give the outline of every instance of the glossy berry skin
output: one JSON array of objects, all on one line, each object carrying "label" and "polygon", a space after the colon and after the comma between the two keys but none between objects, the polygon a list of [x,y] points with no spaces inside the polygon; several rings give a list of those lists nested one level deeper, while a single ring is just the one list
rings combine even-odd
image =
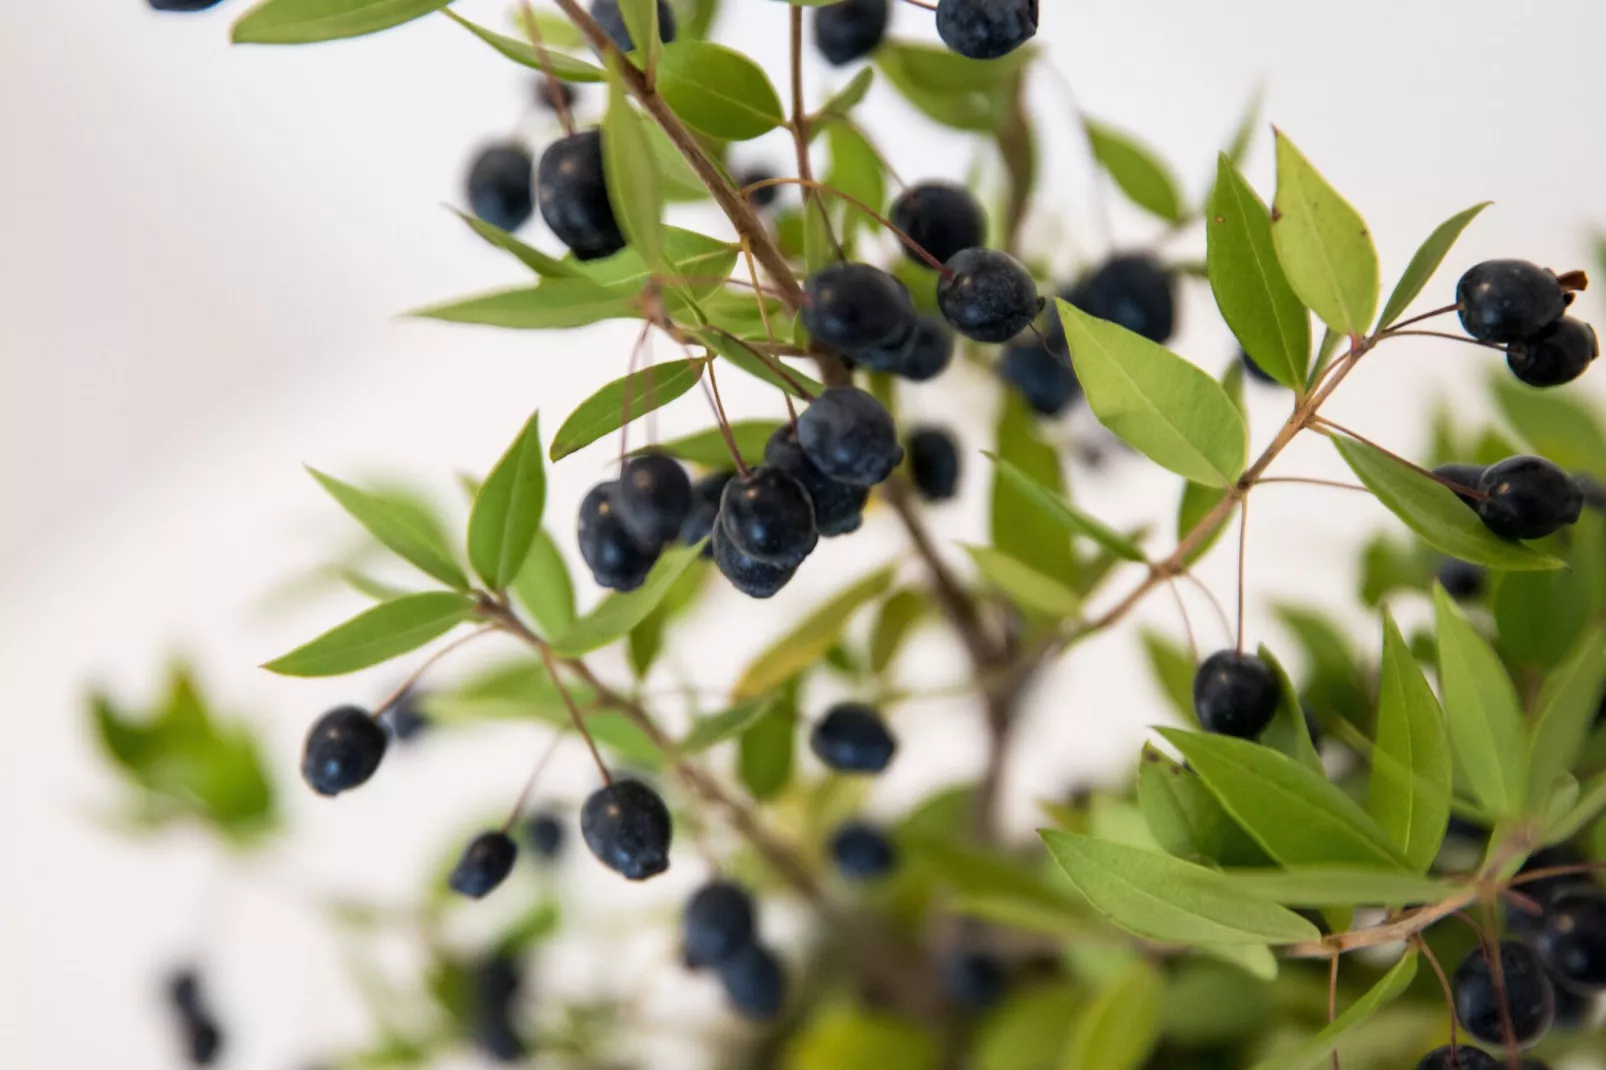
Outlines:
[{"label": "glossy berry skin", "polygon": [[766,444],[764,458],[766,465],[791,477],[803,487],[813,504],[815,528],[821,536],[832,537],[850,533],[859,529],[869,494],[869,488],[841,483],[825,475],[806,456],[798,442],[796,429],[788,422],[776,430]]},{"label": "glossy berry skin", "polygon": [[506,231],[516,231],[530,219],[534,209],[533,169],[534,162],[529,152],[518,144],[495,144],[483,148],[474,159],[467,178],[467,197],[474,215],[483,221]]},{"label": "glossy berry skin", "polygon": [[[717,521],[722,496],[725,486],[734,478],[735,472],[725,471],[711,474],[702,478],[692,488],[692,506],[681,528],[680,541],[685,545],[693,545],[711,537]],[[712,544],[704,545],[703,556],[711,559],[713,555]]]},{"label": "glossy berry skin", "polygon": [[1499,1070],[1504,1064],[1481,1049],[1471,1047],[1463,1043],[1456,1050],[1446,1045],[1432,1051],[1417,1064],[1417,1070]]},{"label": "glossy berry skin", "polygon": [[868,349],[900,348],[910,337],[917,325],[918,315],[913,299],[905,285],[893,276],[868,264],[842,262],[821,268],[804,280],[805,302],[801,315],[804,325],[814,339],[826,345],[852,352]]},{"label": "glossy berry skin", "polygon": [[556,237],[580,260],[587,261],[608,257],[624,248],[626,241],[615,217],[606,187],[600,129],[591,129],[570,135],[552,143],[543,153],[537,171],[537,201],[543,218]]},{"label": "glossy berry skin", "polygon": [[1437,581],[1454,600],[1463,602],[1475,600],[1483,594],[1487,585],[1487,573],[1484,568],[1459,559],[1446,558],[1437,571]]},{"label": "glossy berry skin", "polygon": [[327,712],[314,723],[306,738],[301,769],[307,783],[318,794],[332,797],[359,786],[372,777],[383,759],[388,741],[387,733],[365,710],[354,706],[343,706]]},{"label": "glossy berry skin", "polygon": [[954,52],[973,59],[985,60],[998,58],[1011,53],[1036,35],[1039,19],[1039,0],[938,0],[936,23],[940,38]]},{"label": "glossy berry skin", "polygon": [[683,467],[672,458],[660,453],[649,453],[629,459],[624,466],[614,492],[617,515],[626,532],[640,545],[660,545],[672,542],[678,537],[694,503],[692,484]]},{"label": "glossy berry skin", "polygon": [[733,544],[722,524],[716,524],[710,543],[716,566],[737,590],[755,599],[769,599],[785,587],[796,573],[796,567],[785,568],[764,563],[746,555]]},{"label": "glossy berry skin", "polygon": [[566,828],[560,816],[549,811],[536,814],[530,821],[527,827],[527,841],[534,855],[539,859],[553,861],[560,857],[567,838]]},{"label": "glossy berry skin", "polygon": [[621,522],[616,504],[616,482],[609,481],[593,487],[581,504],[578,525],[578,542],[582,557],[600,586],[623,592],[639,588],[659,556],[659,548],[642,545],[632,538]]},{"label": "glossy berry skin", "polygon": [[[1524,944],[1508,941],[1500,945],[1500,960],[1514,1038],[1519,1047],[1527,1047],[1536,1042],[1550,1027],[1554,1013],[1553,989],[1537,956]],[[1456,1013],[1463,1027],[1477,1040],[1492,1045],[1504,1044],[1502,1017],[1490,962],[1479,947],[1471,952],[1456,969],[1453,979]]]},{"label": "glossy berry skin", "polygon": [[221,0],[148,0],[149,5],[154,11],[181,13],[188,13],[206,10],[217,5]]},{"label": "glossy berry skin", "polygon": [[890,219],[914,244],[900,240],[907,256],[923,266],[930,263],[912,246],[916,246],[938,262],[945,264],[961,251],[983,245],[986,238],[987,221],[985,211],[974,195],[965,187],[945,182],[928,182],[907,188],[892,205]]},{"label": "glossy berry skin", "polygon": [[940,375],[951,363],[954,351],[954,336],[947,324],[940,317],[920,314],[912,335],[899,347],[854,351],[853,362],[860,366],[897,375],[911,381],[927,381]]},{"label": "glossy berry skin", "polygon": [[1486,467],[1478,465],[1457,463],[1449,463],[1434,468],[1433,473],[1454,486],[1450,487],[1464,503],[1476,511],[1479,501],[1475,493],[1466,493],[1456,488],[1466,488],[1470,492],[1477,492]]},{"label": "glossy berry skin", "polygon": [[635,780],[619,780],[592,793],[582,807],[580,823],[583,840],[597,859],[629,880],[642,881],[663,873],[668,869],[672,829],[670,814],[661,797],[647,785]]},{"label": "glossy berry skin", "polygon": [[724,489],[718,522],[734,547],[750,558],[781,568],[796,568],[818,544],[812,501],[801,484],[781,471],[764,465],[728,483]]},{"label": "glossy berry skin", "polygon": [[1570,382],[1581,376],[1599,355],[1599,340],[1592,326],[1574,318],[1564,316],[1532,338],[1509,344],[1507,351],[1507,365],[1518,380],[1536,387],[1552,387]]},{"label": "glossy berry skin", "polygon": [[772,952],[757,943],[750,943],[719,965],[718,973],[731,1007],[742,1017],[751,1021],[768,1021],[778,1016],[784,1006],[786,994],[786,978],[780,962]]},{"label": "glossy berry skin", "polygon": [[[601,26],[615,45],[625,52],[634,51],[635,44],[619,7],[619,0],[593,0],[589,10],[592,16]],[[658,0],[659,37],[665,43],[673,42],[678,34],[674,10],[666,0]]]},{"label": "glossy berry skin", "polygon": [[1193,694],[1195,708],[1201,724],[1206,731],[1243,739],[1255,739],[1272,720],[1281,698],[1280,683],[1276,675],[1265,662],[1253,655],[1226,650],[1211,655],[1200,667],[1194,679]]},{"label": "glossy berry skin", "polygon": [[1534,947],[1551,976],[1565,986],[1586,991],[1606,991],[1606,893],[1594,888],[1579,888],[1559,894],[1547,904],[1543,925],[1534,942]]},{"label": "glossy berry skin", "polygon": [[968,951],[953,955],[944,966],[945,987],[953,999],[968,1010],[983,1011],[997,1004],[1008,989],[1008,976],[1003,966],[996,957],[982,952]]},{"label": "glossy berry skin", "polygon": [[831,707],[813,729],[810,738],[811,749],[824,765],[838,772],[875,774],[884,771],[896,752],[896,742],[878,711],[862,703],[844,702]]},{"label": "glossy berry skin", "polygon": [[871,881],[886,875],[896,866],[898,857],[896,848],[880,829],[862,822],[849,822],[839,828],[831,838],[830,851],[839,873],[850,880],[862,882]]},{"label": "glossy berry skin", "polygon": [[973,340],[986,343],[1005,343],[1026,329],[1042,309],[1044,301],[1038,294],[1035,281],[1023,265],[1006,253],[980,248],[971,248],[960,252],[946,262],[946,269],[938,283],[938,303],[943,316],[955,330]]},{"label": "glossy berry skin", "polygon": [[917,492],[928,502],[950,501],[956,494],[961,470],[961,462],[957,442],[948,431],[938,428],[917,428],[909,435],[906,446],[911,476]]},{"label": "glossy berry skin", "polygon": [[1074,370],[1067,356],[1052,351],[1041,343],[1033,340],[1005,349],[998,366],[1000,377],[1017,390],[1031,408],[1044,417],[1056,417],[1065,412],[1084,393]]},{"label": "glossy berry skin", "polygon": [[1165,344],[1175,332],[1175,298],[1173,276],[1156,260],[1144,254],[1114,257],[1075,285],[1066,296],[1067,301],[1088,314],[1114,323],[1157,343]]},{"label": "glossy berry skin", "polygon": [[1529,262],[1517,260],[1491,260],[1476,265],[1462,276],[1457,285],[1456,294],[1462,326],[1476,340],[1499,344],[1520,342],[1535,336],[1563,316],[1567,297],[1554,273]]},{"label": "glossy berry skin", "polygon": [[753,943],[755,938],[754,912],[752,899],[744,889],[732,882],[716,880],[702,886],[687,903],[682,919],[682,933],[685,962],[689,968],[698,969],[721,965]]},{"label": "glossy berry skin", "polygon": [[888,411],[869,393],[850,386],[829,387],[809,405],[798,419],[798,440],[804,453],[819,471],[829,478],[854,486],[869,487],[883,482],[903,460],[904,450],[898,442],[895,425]]},{"label": "glossy berry skin", "polygon": [[510,836],[500,831],[489,831],[476,836],[464,851],[449,877],[448,884],[453,891],[473,899],[482,899],[500,886],[510,873],[517,855],[517,846]]},{"label": "glossy berry skin", "polygon": [[891,0],[843,0],[815,9],[813,29],[816,48],[832,66],[842,66],[867,56],[880,46],[886,35],[891,15]]},{"label": "glossy berry skin", "polygon": [[1576,522],[1581,514],[1583,499],[1582,492],[1569,474],[1549,461],[1533,456],[1518,456],[1501,461],[1485,470],[1478,487],[1487,497],[1478,503],[1478,513],[1486,527],[1504,539],[1539,539]]}]

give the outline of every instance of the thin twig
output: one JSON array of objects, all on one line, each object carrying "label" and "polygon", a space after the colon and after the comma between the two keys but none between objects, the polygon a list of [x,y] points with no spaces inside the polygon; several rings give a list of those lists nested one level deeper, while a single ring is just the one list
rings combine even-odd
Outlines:
[{"label": "thin twig", "polygon": [[1308,477],[1265,477],[1256,484],[1262,486],[1269,484],[1296,484],[1331,488],[1370,493],[1369,489],[1362,485],[1339,481]]},{"label": "thin twig", "polygon": [[1212,590],[1190,569],[1185,569],[1177,573],[1181,578],[1193,584],[1196,589],[1206,598],[1213,608],[1221,626],[1223,634],[1229,643],[1233,640],[1234,630],[1231,620],[1220,600]]},{"label": "thin twig", "polygon": [[1313,429],[1324,434],[1335,433],[1350,438],[1383,454],[1400,464],[1435,482],[1448,488],[1457,493],[1479,500],[1487,499],[1488,495],[1479,489],[1465,486],[1412,461],[1345,427],[1318,416],[1313,423]]},{"label": "thin twig", "polygon": [[374,707],[370,715],[376,719],[403,699],[418,683],[426,672],[448,655],[475,639],[495,630],[495,625],[488,624],[468,634],[457,638],[434,653],[423,662],[399,685],[382,701]]},{"label": "thin twig", "polygon": [[522,0],[523,20],[540,68],[547,82],[547,95],[558,115],[560,123],[566,136],[572,137],[576,131],[574,119],[558,80],[554,74],[550,56],[545,47],[535,14],[529,0]]},{"label": "thin twig", "polygon": [[816,193],[827,193],[852,205],[898,238],[919,256],[934,271],[945,276],[951,276],[954,272],[890,220],[860,200],[840,190],[809,178],[790,178],[781,177],[761,180],[742,187],[743,196],[760,189],[785,185],[797,185]]},{"label": "thin twig", "polygon": [[585,724],[585,719],[574,700],[572,695],[562,679],[550,648],[547,644],[541,643],[539,650],[548,672],[570,715],[573,725],[585,741],[605,784],[612,786],[612,776],[600,753],[594,738]]},{"label": "thin twig", "polygon": [[1191,663],[1198,665],[1200,659],[1199,648],[1191,621],[1185,604],[1178,590],[1175,577],[1167,583],[1182,620],[1189,649]]},{"label": "thin twig", "polygon": [[1503,353],[1507,351],[1506,346],[1469,337],[1446,332],[1427,330],[1392,330],[1386,335],[1391,338],[1406,337],[1432,337],[1495,350]]},{"label": "thin twig", "polygon": [[1413,937],[1412,942],[1429,962],[1440,982],[1446,1001],[1449,1020],[1449,1036],[1453,1063],[1458,1061],[1456,1054],[1458,1050],[1458,1023],[1453,992],[1448,978],[1441,964],[1424,937],[1420,934]]},{"label": "thin twig", "polygon": [[710,360],[707,366],[707,377],[715,410],[716,421],[735,464],[742,478],[746,478],[751,474],[742,456],[720,397],[715,369],[715,361]]},{"label": "thin twig", "polygon": [[[1337,989],[1339,974],[1340,955],[1335,952],[1330,960],[1328,994],[1328,1019],[1330,1026],[1336,1018],[1336,1011]],[[1331,1052],[1331,1061],[1333,1070],[1341,1070],[1340,1054],[1336,1045]]]},{"label": "thin twig", "polygon": [[564,738],[564,733],[561,729],[555,732],[548,745],[536,762],[524,785],[510,814],[503,826],[503,833],[510,832],[527,805],[529,798],[542,774],[558,751]]},{"label": "thin twig", "polygon": [[1459,303],[1453,303],[1395,323],[1381,333],[1385,336],[1394,334],[1405,328],[1448,313],[1459,310]]}]

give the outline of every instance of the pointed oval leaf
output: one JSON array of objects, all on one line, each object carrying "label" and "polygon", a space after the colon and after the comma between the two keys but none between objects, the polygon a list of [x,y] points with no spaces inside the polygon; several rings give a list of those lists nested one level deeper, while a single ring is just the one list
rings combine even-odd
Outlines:
[{"label": "pointed oval leaf", "polygon": [[738,774],[741,781],[755,800],[762,802],[777,796],[791,780],[795,766],[798,712],[795,686],[785,686],[775,695],[766,712],[747,727],[740,737],[738,752]]},{"label": "pointed oval leaf", "polygon": [[720,45],[699,41],[678,41],[666,46],[657,69],[657,89],[685,124],[706,135],[722,140],[739,141],[753,139],[784,124],[786,119],[779,96],[762,68],[740,53]]},{"label": "pointed oval leaf", "polygon": [[1383,1008],[1403,995],[1415,978],[1417,970],[1417,952],[1411,948],[1395,966],[1366,993],[1315,1036],[1256,1064],[1252,1070],[1313,1070],[1326,1064],[1334,1049],[1347,1034],[1373,1017]]},{"label": "pointed oval leaf", "polygon": [[1493,378],[1493,391],[1496,403],[1508,422],[1536,453],[1569,470],[1589,472],[1599,478],[1606,478],[1606,435],[1595,409],[1576,394],[1552,389],[1537,389],[1520,384],[1502,368]]},{"label": "pointed oval leaf", "polygon": [[554,258],[525,243],[510,233],[453,207],[453,212],[480,237],[490,244],[510,254],[537,274],[547,278],[573,277],[578,274],[574,265]]},{"label": "pointed oval leaf", "polygon": [[442,635],[474,614],[474,600],[454,592],[424,592],[381,603],[262,667],[285,676],[320,677],[341,675],[384,662],[417,648]]},{"label": "pointed oval leaf", "polygon": [[1145,744],[1139,768],[1138,802],[1150,833],[1166,851],[1181,858],[1205,860],[1216,864],[1248,866],[1269,864],[1270,860],[1247,836],[1193,772],[1172,761],[1150,745]]},{"label": "pointed oval leaf", "polygon": [[348,38],[379,32],[416,19],[446,7],[452,0],[265,0],[240,16],[233,25],[232,40],[236,43],[274,44],[300,44]]},{"label": "pointed oval leaf", "polygon": [[579,657],[606,646],[624,637],[645,619],[670,592],[683,572],[699,559],[703,547],[700,543],[693,546],[677,546],[664,551],[641,587],[631,592],[610,594],[591,614],[577,620],[550,642],[553,651],[563,657]]},{"label": "pointed oval leaf", "polygon": [[429,575],[456,589],[465,590],[470,586],[467,578],[435,529],[423,521],[418,512],[404,503],[366,491],[309,468],[309,472],[338,503],[382,544]]},{"label": "pointed oval leaf", "polygon": [[578,83],[600,83],[604,77],[603,71],[598,67],[555,50],[552,43],[543,39],[544,53],[538,54],[532,44],[490,30],[461,17],[451,10],[446,10],[442,13],[510,60],[563,81]]},{"label": "pointed oval leaf", "polygon": [[[735,266],[740,245],[679,227],[665,226],[662,230],[663,254],[667,262],[673,266],[670,278],[683,284],[688,292],[700,299],[719,292]],[[575,272],[608,289],[638,294],[654,272],[636,248],[629,247],[609,257],[593,261],[565,261]]]},{"label": "pointed oval leaf", "polygon": [[661,274],[673,274],[664,256],[662,228],[664,197],[645,123],[632,105],[614,56],[608,58],[609,106],[602,123],[602,144],[606,182],[610,201],[623,234],[648,265]]},{"label": "pointed oval leaf", "polygon": [[1540,812],[1559,779],[1570,771],[1580,754],[1601,707],[1602,688],[1606,683],[1606,633],[1599,626],[1589,631],[1577,645],[1569,658],[1549,676],[1541,693],[1538,715],[1533,724],[1528,783],[1528,809],[1530,813]]},{"label": "pointed oval leaf", "polygon": [[1338,334],[1354,336],[1364,334],[1376,309],[1380,285],[1378,259],[1370,232],[1359,214],[1334,190],[1284,134],[1276,130],[1277,188],[1272,216],[1272,230],[1277,254],[1295,294]]},{"label": "pointed oval leaf", "polygon": [[678,750],[685,755],[699,754],[721,743],[735,739],[770,711],[776,700],[773,696],[736,704],[720,712],[698,719],[678,744]]},{"label": "pointed oval leaf", "polygon": [[1056,620],[1062,620],[1075,615],[1080,610],[1081,600],[1072,590],[1015,558],[993,548],[974,545],[962,545],[985,580],[1021,608],[1047,615]]},{"label": "pointed oval leaf", "polygon": [[1494,650],[1455,606],[1441,585],[1434,585],[1435,616],[1438,633],[1439,675],[1450,740],[1468,786],[1492,818],[1507,819],[1519,816],[1526,800],[1526,776],[1529,750],[1518,693]]},{"label": "pointed oval leaf", "polygon": [[542,634],[549,637],[564,632],[575,620],[575,605],[573,583],[566,563],[551,536],[544,529],[537,531],[527,556],[512,583],[512,592],[517,601],[534,619]]},{"label": "pointed oval leaf", "polygon": [[626,418],[632,421],[682,396],[698,382],[707,363],[705,359],[684,359],[654,365],[608,383],[580,404],[568,417],[553,438],[549,458],[556,462],[624,425]]},{"label": "pointed oval leaf", "polygon": [[1245,870],[1227,870],[1222,874],[1245,892],[1288,906],[1313,908],[1336,906],[1396,905],[1438,901],[1463,890],[1460,886],[1419,875],[1337,866],[1312,866],[1281,869]]},{"label": "pointed oval leaf", "polygon": [[906,589],[894,593],[885,600],[873,626],[869,646],[869,666],[872,672],[879,675],[889,667],[912,629],[931,609],[931,598],[920,590]]},{"label": "pointed oval leaf", "polygon": [[791,632],[774,644],[752,662],[736,685],[734,697],[739,700],[759,696],[819,660],[836,641],[852,616],[863,606],[881,597],[891,584],[894,569],[890,566],[873,572],[827,602],[807,617]]},{"label": "pointed oval leaf", "polygon": [[1103,989],[1078,1019],[1062,1065],[1063,1070],[1135,1070],[1144,1065],[1159,1040],[1165,989],[1163,978],[1153,965],[1139,960]]},{"label": "pointed oval leaf", "polygon": [[1325,776],[1324,767],[1314,744],[1298,694],[1287,672],[1266,646],[1262,645],[1256,653],[1273,671],[1280,683],[1280,699],[1272,721],[1260,736],[1261,744],[1271,748],[1298,762],[1319,775]]},{"label": "pointed oval leaf", "polygon": [[1098,121],[1087,119],[1084,124],[1093,155],[1126,196],[1140,207],[1169,222],[1178,223],[1186,216],[1177,182],[1165,162],[1153,151],[1125,133]]},{"label": "pointed oval leaf", "polygon": [[[995,469],[991,495],[990,534],[994,548],[1069,587],[1077,580],[1078,566],[1071,542],[1062,525],[1044,513],[1021,488],[1003,476],[1001,467]],[[1044,439],[1036,419],[1015,391],[1004,391],[996,428],[996,457],[1022,471],[1032,482],[1065,499],[1069,494],[1065,471],[1057,450]]]},{"label": "pointed oval leaf", "polygon": [[[873,67],[866,66],[859,71],[847,84],[833,94],[821,108],[821,115],[845,116],[862,102],[874,83],[875,71]],[[811,128],[811,134],[817,133],[820,128],[818,124]]]},{"label": "pointed oval leaf", "polygon": [[519,435],[478,490],[468,524],[468,551],[471,564],[493,591],[507,587],[518,574],[540,528],[545,505],[546,485],[537,412],[530,417]]},{"label": "pointed oval leaf", "polygon": [[746,343],[716,329],[708,329],[698,334],[702,341],[722,358],[745,372],[773,385],[794,397],[806,400],[811,396],[817,396],[826,389],[818,381],[772,357],[767,359],[756,352]]},{"label": "pointed oval leaf", "polygon": [[1170,351],[1115,324],[1089,316],[1063,300],[1056,301],[1076,368],[1094,413],[1105,426],[1160,465],[1199,483],[1226,486],[1235,481],[1245,468],[1246,450],[1245,419],[1221,385],[1208,374]]},{"label": "pointed oval leaf", "polygon": [[1439,703],[1392,617],[1385,613],[1375,740],[1368,796],[1369,811],[1415,872],[1426,872],[1442,845],[1450,813],[1453,769],[1448,732]]},{"label": "pointed oval leaf", "polygon": [[525,330],[552,330],[577,328],[611,319],[634,318],[639,315],[638,295],[604,288],[585,278],[549,278],[539,286],[510,289],[415,310],[408,315],[451,322]]},{"label": "pointed oval leaf", "polygon": [[1462,232],[1491,202],[1482,202],[1455,215],[1438,226],[1417,250],[1387,302],[1377,324],[1379,330],[1389,327],[1403,314],[1431,279]]},{"label": "pointed oval leaf", "polygon": [[1118,557],[1131,562],[1144,562],[1147,558],[1136,542],[1093,517],[1075,508],[1060,494],[1035,480],[1018,466],[994,453],[983,451],[997,465],[1000,476],[1018,490],[1026,500],[1074,534],[1085,536]]}]

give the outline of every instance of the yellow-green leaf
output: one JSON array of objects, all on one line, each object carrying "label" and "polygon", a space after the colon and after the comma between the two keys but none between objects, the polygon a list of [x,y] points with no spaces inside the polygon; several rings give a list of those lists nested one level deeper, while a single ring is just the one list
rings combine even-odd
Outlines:
[{"label": "yellow-green leaf", "polygon": [[1376,309],[1380,287],[1378,258],[1371,235],[1363,219],[1329,184],[1281,131],[1276,131],[1277,187],[1272,216],[1272,230],[1277,253],[1293,291],[1335,332],[1350,336],[1365,334]]}]

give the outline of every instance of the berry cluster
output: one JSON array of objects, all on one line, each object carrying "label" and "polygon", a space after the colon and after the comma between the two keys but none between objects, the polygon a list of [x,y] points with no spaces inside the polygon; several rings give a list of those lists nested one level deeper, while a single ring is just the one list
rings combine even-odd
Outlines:
[{"label": "berry cluster", "polygon": [[739,1015],[759,1022],[778,1016],[785,1002],[786,978],[777,956],[758,939],[755,905],[747,891],[735,883],[716,879],[702,886],[687,903],[682,918],[683,958],[688,970],[714,969],[723,986],[730,1004]]},{"label": "berry cluster", "polygon": [[1535,387],[1550,387],[1571,382],[1583,374],[1599,353],[1598,339],[1592,327],[1565,314],[1572,296],[1554,272],[1521,260],[1494,260],[1478,264],[1463,275],[1456,288],[1457,307],[1463,328],[1476,340],[1506,348],[1508,366],[1518,379]]}]

